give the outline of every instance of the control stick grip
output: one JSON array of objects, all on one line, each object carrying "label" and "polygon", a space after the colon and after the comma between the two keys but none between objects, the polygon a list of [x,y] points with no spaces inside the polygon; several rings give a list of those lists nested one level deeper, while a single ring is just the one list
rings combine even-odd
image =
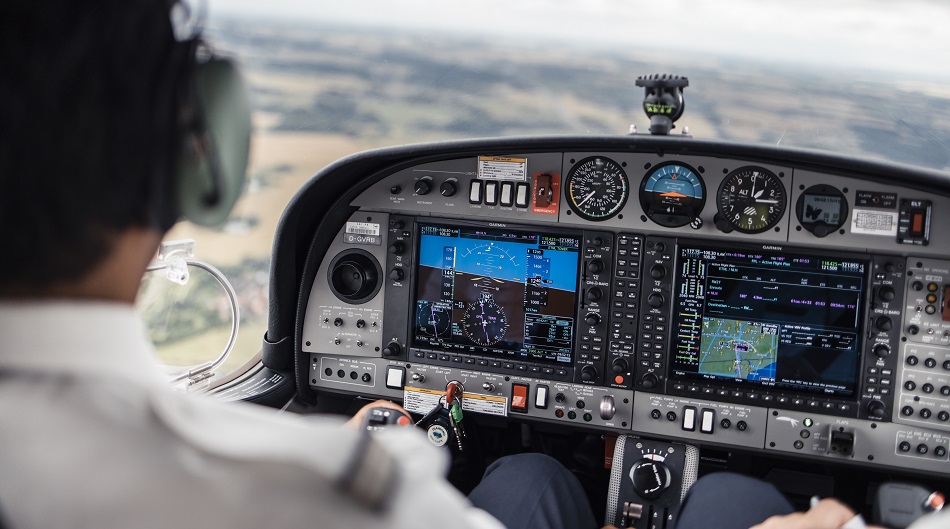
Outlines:
[{"label": "control stick grip", "polygon": [[377,406],[367,410],[362,427],[369,431],[379,430],[396,425],[403,427],[412,425],[412,419],[406,412],[389,407]]},{"label": "control stick grip", "polygon": [[929,490],[917,485],[902,483],[887,482],[881,485],[877,490],[872,522],[876,524],[894,529],[903,529],[925,514],[943,508],[944,498],[942,493]]}]

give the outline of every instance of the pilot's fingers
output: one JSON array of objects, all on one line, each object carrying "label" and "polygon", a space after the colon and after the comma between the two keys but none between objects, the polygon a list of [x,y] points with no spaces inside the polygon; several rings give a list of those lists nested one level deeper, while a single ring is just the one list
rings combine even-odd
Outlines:
[{"label": "pilot's fingers", "polygon": [[751,529],[838,529],[854,517],[855,513],[849,508],[837,500],[828,498],[821,501],[807,512],[778,516],[773,516],[767,519],[763,523],[756,525]]},{"label": "pilot's fingers", "polygon": [[406,410],[399,405],[389,401],[380,399],[366,405],[359,410],[346,424],[351,427],[355,428],[359,428],[362,424],[368,410],[377,407],[382,407],[394,409],[407,414]]}]

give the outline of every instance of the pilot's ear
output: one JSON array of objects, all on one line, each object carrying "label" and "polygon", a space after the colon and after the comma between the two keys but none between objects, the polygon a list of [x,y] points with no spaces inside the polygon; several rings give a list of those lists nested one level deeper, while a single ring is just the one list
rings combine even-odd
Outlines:
[{"label": "pilot's ear", "polygon": [[219,225],[224,222],[243,190],[248,160],[251,125],[251,109],[244,81],[235,64],[227,58],[211,57],[206,60],[199,60],[195,65],[192,108],[194,125],[188,132],[180,155],[176,186],[179,214],[192,222],[207,226]]}]

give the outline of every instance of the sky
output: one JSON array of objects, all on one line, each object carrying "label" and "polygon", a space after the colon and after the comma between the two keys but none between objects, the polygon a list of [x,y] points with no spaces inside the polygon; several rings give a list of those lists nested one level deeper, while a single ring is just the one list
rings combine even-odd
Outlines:
[{"label": "sky", "polygon": [[324,24],[356,24],[364,26],[393,27],[471,35],[513,37],[541,41],[548,39],[598,47],[666,49],[677,52],[688,51],[750,58],[762,61],[803,63],[827,67],[845,67],[950,79],[950,2],[943,0],[680,0],[476,0],[465,2],[456,0],[208,0],[212,20],[218,16],[263,17],[301,22],[310,20]]}]

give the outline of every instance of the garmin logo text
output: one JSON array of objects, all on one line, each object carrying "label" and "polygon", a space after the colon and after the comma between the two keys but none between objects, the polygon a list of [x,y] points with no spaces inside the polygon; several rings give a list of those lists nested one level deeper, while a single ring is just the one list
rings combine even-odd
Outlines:
[{"label": "garmin logo text", "polygon": [[499,227],[504,228],[508,226],[504,223],[502,223],[488,222],[489,226],[495,227]]},{"label": "garmin logo text", "polygon": [[763,250],[783,251],[782,250],[784,249],[780,246],[764,245],[762,246]]}]

